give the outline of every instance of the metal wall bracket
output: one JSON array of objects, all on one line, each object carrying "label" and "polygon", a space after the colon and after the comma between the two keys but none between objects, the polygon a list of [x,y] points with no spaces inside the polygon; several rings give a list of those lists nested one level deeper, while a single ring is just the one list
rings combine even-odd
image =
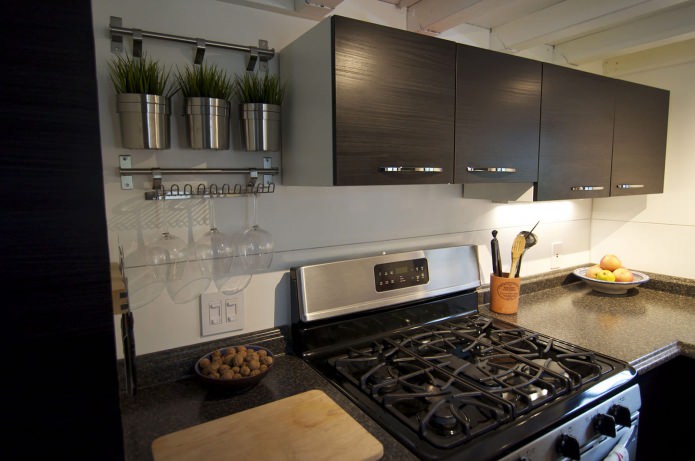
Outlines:
[{"label": "metal wall bracket", "polygon": [[194,58],[194,65],[202,65],[203,60],[206,49],[206,41],[203,39],[198,38],[197,41],[196,50]]},{"label": "metal wall bracket", "polygon": [[[121,190],[129,190],[133,189],[133,181],[132,176],[126,175],[121,175]],[[132,167],[131,155],[119,155],[119,163],[120,169],[128,169]]]},{"label": "metal wall bracket", "polygon": [[[122,53],[124,50],[123,39],[123,35],[119,33],[111,32],[111,53]],[[122,25],[122,18],[118,17],[112,16],[111,15],[109,24],[111,29],[116,28],[120,28]]]},{"label": "metal wall bracket", "polygon": [[[263,168],[266,169],[271,169],[272,167],[272,157],[263,157]],[[272,175],[267,174],[263,174],[263,183],[264,185],[268,185],[272,183]]]}]

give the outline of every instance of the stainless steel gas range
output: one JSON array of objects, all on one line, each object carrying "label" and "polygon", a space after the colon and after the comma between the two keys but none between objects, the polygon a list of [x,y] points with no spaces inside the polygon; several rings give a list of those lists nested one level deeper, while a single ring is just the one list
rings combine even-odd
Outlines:
[{"label": "stainless steel gas range", "polygon": [[299,355],[421,459],[522,460],[601,460],[615,454],[629,454],[634,461],[640,402],[634,371],[624,362],[478,313],[479,266],[475,246],[457,246],[374,256],[300,267],[291,270],[293,348]]}]

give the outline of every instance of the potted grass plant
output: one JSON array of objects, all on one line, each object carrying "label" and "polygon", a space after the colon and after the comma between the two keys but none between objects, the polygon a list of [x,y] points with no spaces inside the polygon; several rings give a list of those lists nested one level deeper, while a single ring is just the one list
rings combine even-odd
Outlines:
[{"label": "potted grass plant", "polygon": [[122,144],[124,148],[143,149],[168,149],[170,145],[170,99],[174,92],[168,85],[169,72],[158,62],[146,56],[138,57],[117,55],[109,64],[111,77],[117,96],[117,110],[119,114]]},{"label": "potted grass plant", "polygon": [[264,72],[247,72],[242,75],[236,75],[234,85],[235,95],[239,103],[242,139],[242,147],[248,151],[280,151],[280,108],[284,95],[284,86],[278,77]]},{"label": "potted grass plant", "polygon": [[200,65],[188,66],[182,71],[177,71],[176,78],[178,82],[178,87],[185,99],[184,113],[186,120],[186,129],[189,146],[195,149],[229,149],[230,100],[233,93],[233,84],[231,78],[227,76],[226,72],[214,65]]}]

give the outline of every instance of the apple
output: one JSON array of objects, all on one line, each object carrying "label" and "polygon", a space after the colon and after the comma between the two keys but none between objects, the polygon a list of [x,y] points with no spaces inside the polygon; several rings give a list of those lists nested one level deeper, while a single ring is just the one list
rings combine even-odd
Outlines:
[{"label": "apple", "polygon": [[615,282],[615,276],[612,271],[606,269],[602,269],[604,270],[599,271],[596,276],[596,279],[604,281]]},{"label": "apple", "polygon": [[634,280],[634,276],[632,272],[626,268],[622,267],[613,271],[614,276],[616,282],[631,282]]},{"label": "apple", "polygon": [[596,278],[596,276],[602,269],[599,264],[597,264],[588,268],[585,275],[590,278]]},{"label": "apple", "polygon": [[601,268],[612,272],[613,271],[621,267],[622,267],[622,263],[619,258],[615,255],[611,254],[608,254],[603,256],[599,263]]}]

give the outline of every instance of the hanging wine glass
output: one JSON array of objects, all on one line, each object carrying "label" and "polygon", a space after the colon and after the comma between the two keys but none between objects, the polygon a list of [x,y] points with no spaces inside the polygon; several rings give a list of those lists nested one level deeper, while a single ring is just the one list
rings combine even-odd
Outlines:
[{"label": "hanging wine glass", "polygon": [[195,260],[196,251],[193,236],[193,218],[192,209],[196,202],[188,202],[182,205],[178,208],[185,206],[186,208],[188,232],[188,243],[185,243],[185,248],[183,252],[184,257],[170,266],[170,277],[167,284],[167,290],[172,300],[176,303],[183,303],[191,301],[195,299],[207,290],[211,282],[211,278],[201,266],[200,262]]},{"label": "hanging wine glass", "polygon": [[184,240],[170,233],[168,229],[167,208],[165,199],[157,201],[157,215],[159,222],[159,228],[163,230],[159,237],[148,245],[146,249],[146,259],[149,264],[155,266],[168,282],[175,280],[180,280],[183,276],[185,262],[189,259],[188,246]]},{"label": "hanging wine glass", "polygon": [[226,294],[233,294],[243,290],[250,282],[251,274],[244,270],[235,248],[233,238],[222,232],[216,227],[214,201],[211,194],[209,201],[209,211],[210,229],[196,242],[196,255],[199,260],[204,271],[214,282],[218,290]]},{"label": "hanging wine glass", "polygon": [[129,308],[134,310],[148,304],[158,298],[166,286],[166,266],[157,266],[163,258],[159,250],[155,251],[147,246],[144,239],[142,214],[144,210],[143,206],[138,206],[135,212],[137,234],[135,250],[124,257],[128,280]]},{"label": "hanging wine glass", "polygon": [[261,228],[257,223],[257,193],[252,194],[253,200],[253,222],[252,226],[246,229],[238,236],[237,245],[240,257],[245,267],[252,273],[260,272],[269,268],[272,263],[274,242],[270,233],[266,230]]}]

